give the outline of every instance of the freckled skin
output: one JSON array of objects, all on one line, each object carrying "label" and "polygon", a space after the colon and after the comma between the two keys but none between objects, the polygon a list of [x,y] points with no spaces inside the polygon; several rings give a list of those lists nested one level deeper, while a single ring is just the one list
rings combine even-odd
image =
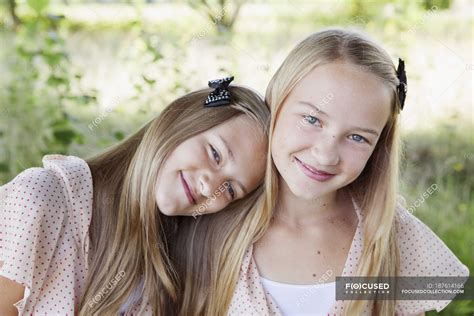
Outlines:
[{"label": "freckled skin", "polygon": [[[315,68],[295,86],[283,104],[276,122],[272,138],[271,155],[279,174],[279,192],[277,206],[272,224],[263,237],[254,246],[254,256],[262,276],[278,282],[294,284],[314,284],[314,277],[324,275],[329,270],[333,272],[332,277],[324,282],[334,282],[336,276],[342,273],[357,225],[358,220],[349,197],[342,189],[352,182],[360,175],[371,155],[390,113],[390,91],[379,78],[372,74],[362,71],[360,67],[345,63],[330,63]],[[316,181],[303,172],[300,161],[314,168],[333,175],[327,181]],[[307,104],[316,105],[319,109]]]},{"label": "freckled skin", "polygon": [[[239,115],[183,142],[172,152],[161,168],[158,176],[156,190],[156,201],[159,209],[163,214],[171,216],[180,215],[199,215],[217,212],[221,210],[232,201],[228,183],[233,189],[236,199],[240,199],[246,195],[238,184],[239,182],[248,193],[254,190],[263,179],[265,166],[267,142],[262,130],[252,119],[244,115]],[[181,173],[195,195],[196,203],[190,203],[184,189],[181,177]],[[228,153],[227,146],[231,149],[234,158],[233,162]],[[220,158],[220,163],[216,162],[216,153]]]}]

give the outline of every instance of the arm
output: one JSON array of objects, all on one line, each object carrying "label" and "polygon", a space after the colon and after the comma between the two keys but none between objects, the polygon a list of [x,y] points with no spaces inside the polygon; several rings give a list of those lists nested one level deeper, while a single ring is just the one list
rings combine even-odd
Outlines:
[{"label": "arm", "polygon": [[[52,208],[45,205],[56,203],[61,204],[60,180],[52,172],[42,168],[32,168],[24,171],[17,176],[10,182],[0,188],[0,316],[6,316],[30,314],[29,310],[33,310],[36,303],[37,295],[41,288],[42,284],[34,281],[34,276],[38,277],[36,281],[45,279],[52,253],[39,252],[38,248],[42,246],[47,242],[56,242],[52,238],[56,236],[48,234],[48,240],[44,235],[47,231],[44,226],[54,223],[61,226],[65,217],[64,212],[59,206]],[[15,306],[18,301],[22,305]],[[45,190],[39,190],[44,186]]]},{"label": "arm", "polygon": [[[0,276],[0,315],[9,316],[17,316],[18,312],[16,308],[13,304],[14,304],[22,299],[24,294],[24,287],[20,284],[2,276]],[[0,260],[0,269],[3,265],[3,262]]]}]

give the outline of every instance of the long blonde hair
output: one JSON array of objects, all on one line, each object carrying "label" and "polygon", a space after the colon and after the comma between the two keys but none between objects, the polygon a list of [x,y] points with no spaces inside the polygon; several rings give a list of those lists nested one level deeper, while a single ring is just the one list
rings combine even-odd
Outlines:
[{"label": "long blonde hair", "polygon": [[[398,159],[399,152],[398,113],[400,106],[396,88],[399,83],[394,65],[389,55],[379,46],[365,36],[355,32],[337,29],[330,29],[312,34],[296,46],[289,54],[270,81],[266,93],[266,102],[270,106],[271,116],[268,153],[271,153],[272,134],[282,105],[296,84],[317,66],[341,60],[356,65],[380,78],[392,92],[391,103],[391,113],[372,155],[358,178],[347,187],[363,211],[364,225],[363,249],[356,276],[396,276],[399,256],[395,236],[396,192],[398,184]],[[193,294],[202,296],[200,300],[183,300],[182,315],[188,309],[194,312],[187,315],[225,315],[230,305],[244,255],[249,245],[261,237],[269,225],[278,192],[278,173],[270,155],[268,155],[263,195],[256,199],[255,207],[238,211],[225,219],[222,213],[217,216],[209,216],[205,219],[207,223],[202,228],[197,224],[191,225],[194,240],[207,240],[201,236],[211,233],[204,230],[219,230],[220,239],[215,239],[213,244],[208,244],[210,251],[199,254],[206,257],[206,262],[200,264],[193,258],[188,258],[189,262],[196,263],[193,268],[194,273],[210,268],[209,264],[214,264],[212,274],[205,280],[188,279],[184,296]],[[373,313],[377,315],[394,315],[395,301],[373,301]],[[366,301],[346,301],[344,308],[345,314],[360,315]],[[205,295],[205,286],[209,287],[210,292]],[[224,224],[227,233],[220,230]]]},{"label": "long blonde hair", "polygon": [[[231,85],[232,105],[210,108],[203,108],[204,102],[211,89],[204,89],[192,92],[174,101],[155,118],[123,142],[102,154],[87,160],[93,179],[93,213],[89,233],[91,245],[88,279],[80,308],[80,315],[116,315],[119,309],[143,279],[141,310],[145,309],[145,303],[149,302],[155,315],[171,315],[178,296],[177,290],[178,278],[169,256],[168,249],[176,230],[177,219],[160,214],[155,201],[155,185],[159,170],[163,162],[174,149],[185,140],[239,115],[249,115],[263,131],[267,129],[269,117],[269,112],[262,98],[252,90],[242,87]],[[105,293],[103,299],[94,299]]]},{"label": "long blonde hair", "polygon": [[[399,146],[398,115],[400,104],[397,93],[398,80],[395,67],[390,57],[383,48],[364,35],[356,32],[337,29],[330,29],[312,34],[296,46],[290,53],[271,80],[266,93],[266,100],[270,107],[272,115],[270,131],[273,131],[280,109],[286,98],[299,81],[317,66],[337,61],[343,61],[358,66],[363,70],[371,73],[378,77],[392,91],[390,104],[391,110],[390,115],[373,152],[360,176],[351,184],[347,188],[352,194],[363,212],[363,222],[364,230],[362,255],[355,276],[396,276],[397,272],[399,257],[395,234],[395,228],[399,163]],[[393,315],[395,310],[395,301],[389,300],[375,301],[373,305],[373,314],[378,315]],[[345,314],[356,315],[361,314],[365,301],[346,301],[344,310]]]}]

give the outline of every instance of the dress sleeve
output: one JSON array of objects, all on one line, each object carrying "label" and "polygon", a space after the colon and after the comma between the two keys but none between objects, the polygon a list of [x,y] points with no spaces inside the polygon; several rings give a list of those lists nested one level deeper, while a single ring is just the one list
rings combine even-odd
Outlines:
[{"label": "dress sleeve", "polygon": [[[399,208],[397,211],[398,218],[397,223],[397,240],[400,253],[400,276],[425,276],[429,277],[442,276],[465,277],[466,281],[469,274],[469,270],[431,229],[404,208]],[[452,300],[401,300],[397,302],[397,314],[404,315],[410,315],[432,310],[440,311],[446,307]]]},{"label": "dress sleeve", "polygon": [[61,181],[52,171],[42,168],[31,168],[22,172],[10,182],[0,188],[0,260],[4,263],[0,270],[0,275],[19,283],[25,287],[24,298],[15,304],[21,316],[27,303],[33,306],[37,300],[42,286],[47,275],[50,263],[54,255],[60,232],[67,218],[67,195]]}]

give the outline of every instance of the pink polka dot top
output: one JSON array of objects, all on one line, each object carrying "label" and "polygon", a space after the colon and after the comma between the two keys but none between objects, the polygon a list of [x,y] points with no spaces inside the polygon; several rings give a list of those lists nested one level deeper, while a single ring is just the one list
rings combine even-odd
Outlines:
[{"label": "pink polka dot top", "polygon": [[89,236],[88,232],[92,213],[92,177],[87,163],[76,156],[48,155],[43,158],[43,168],[32,168],[25,170],[8,183],[0,187],[0,260],[3,264],[0,269],[1,275],[25,286],[24,298],[15,304],[20,315],[74,315],[78,313],[79,300],[83,294],[88,267]]},{"label": "pink polka dot top", "polygon": [[[405,209],[400,207],[397,210],[397,223],[396,230],[400,256],[400,276],[456,276],[465,277],[469,276],[469,270],[450,250],[439,237],[423,223]],[[282,315],[278,305],[262,285],[258,269],[253,257],[253,246],[250,246],[244,257],[239,277],[228,313],[232,316],[243,315],[249,316]],[[355,202],[354,207],[359,221],[344,267],[342,276],[355,276],[356,269],[363,249],[363,214]],[[396,303],[396,315],[412,315],[435,309],[439,312],[450,303],[450,300],[401,300]],[[334,301],[327,315],[343,315],[343,301]],[[367,301],[363,315],[371,315],[371,306]]]}]

